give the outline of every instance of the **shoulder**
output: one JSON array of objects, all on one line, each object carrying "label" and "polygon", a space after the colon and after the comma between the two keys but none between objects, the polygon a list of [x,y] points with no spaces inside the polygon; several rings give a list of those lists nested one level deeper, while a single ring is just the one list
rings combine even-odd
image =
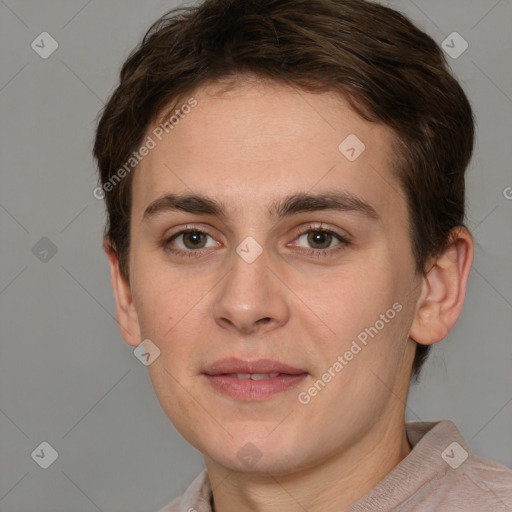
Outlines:
[{"label": "shoulder", "polygon": [[455,480],[455,491],[459,491],[467,504],[473,506],[482,505],[479,510],[500,511],[512,511],[512,470],[509,468],[494,461],[477,456],[473,454],[469,454],[468,458],[460,468],[462,470]]},{"label": "shoulder", "polygon": [[[457,427],[449,419],[433,423],[411,423],[409,432],[417,443],[416,449],[422,460],[417,460],[416,468],[418,472],[426,471],[426,466],[431,468],[430,478],[425,479],[419,489],[410,499],[410,503],[428,505],[426,510],[449,511],[512,512],[512,470],[501,464],[472,453]],[[403,510],[409,510],[406,506]],[[413,506],[411,510],[417,510]]]},{"label": "shoulder", "polygon": [[183,495],[178,497],[157,512],[211,512],[210,501],[211,488],[206,470],[203,470],[193,481],[186,490]]}]

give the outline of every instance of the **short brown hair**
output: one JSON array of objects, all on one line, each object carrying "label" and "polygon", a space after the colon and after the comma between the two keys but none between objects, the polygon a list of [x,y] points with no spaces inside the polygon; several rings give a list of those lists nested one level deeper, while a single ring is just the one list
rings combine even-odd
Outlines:
[{"label": "short brown hair", "polygon": [[[102,187],[115,175],[141,143],[148,128],[171,104],[198,87],[225,78],[254,75],[313,92],[338,92],[348,99],[355,111],[368,121],[381,122],[393,129],[396,136],[396,156],[394,170],[406,199],[410,218],[411,245],[417,271],[423,273],[428,259],[440,253],[446,245],[452,228],[464,225],[465,197],[464,173],[472,154],[474,133],[473,113],[464,91],[450,72],[443,53],[435,42],[400,13],[382,5],[363,0],[206,0],[199,5],[171,10],[153,24],[125,62],[120,73],[120,83],[105,106],[98,124],[94,147]],[[121,274],[129,281],[131,186],[133,172],[129,174],[105,194],[108,218],[104,237],[118,256]],[[429,346],[417,345],[413,369],[416,378],[428,354]]]}]

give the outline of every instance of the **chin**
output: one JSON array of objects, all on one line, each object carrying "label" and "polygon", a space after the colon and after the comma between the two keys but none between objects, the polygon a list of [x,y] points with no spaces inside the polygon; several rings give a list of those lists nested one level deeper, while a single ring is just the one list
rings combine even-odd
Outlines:
[{"label": "chin", "polygon": [[308,465],[304,460],[296,460],[299,452],[304,456],[304,445],[300,449],[291,445],[286,446],[277,438],[271,441],[264,437],[257,439],[253,436],[246,436],[235,439],[227,439],[225,445],[218,443],[208,449],[200,450],[218,464],[232,471],[243,473],[270,473],[275,475],[282,474],[288,474],[304,468]]}]

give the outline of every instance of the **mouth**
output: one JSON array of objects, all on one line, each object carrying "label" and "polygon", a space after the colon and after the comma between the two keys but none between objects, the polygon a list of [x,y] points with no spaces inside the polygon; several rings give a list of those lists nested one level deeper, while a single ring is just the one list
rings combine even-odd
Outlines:
[{"label": "mouth", "polygon": [[275,395],[289,390],[295,387],[310,374],[306,370],[288,365],[275,360],[263,359],[252,361],[247,361],[234,358],[228,358],[216,362],[206,368],[203,374],[214,391],[238,400],[255,401],[265,400]]},{"label": "mouth", "polygon": [[299,368],[271,359],[261,359],[249,361],[232,357],[219,360],[208,366],[204,369],[203,373],[213,376],[222,374],[227,375],[272,375],[276,374],[293,375],[308,373],[306,369]]},{"label": "mouth", "polygon": [[243,373],[239,373],[235,374],[220,374],[230,377],[234,378],[241,379],[263,380],[271,378],[274,378],[280,375],[286,375],[284,374],[277,373],[265,374],[261,373],[257,374]]}]

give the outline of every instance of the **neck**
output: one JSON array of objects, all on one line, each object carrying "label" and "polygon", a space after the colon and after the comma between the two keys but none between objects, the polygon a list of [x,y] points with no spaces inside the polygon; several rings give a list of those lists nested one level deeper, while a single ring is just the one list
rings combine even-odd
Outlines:
[{"label": "neck", "polygon": [[275,512],[297,506],[310,512],[338,512],[346,509],[357,501],[377,484],[402,460],[409,454],[412,449],[407,439],[403,417],[401,423],[373,429],[363,438],[344,452],[335,454],[331,458],[300,472],[276,475],[269,473],[239,473],[220,466],[210,459],[205,458],[208,473],[213,492],[214,512],[230,512],[234,510],[241,512]]}]

